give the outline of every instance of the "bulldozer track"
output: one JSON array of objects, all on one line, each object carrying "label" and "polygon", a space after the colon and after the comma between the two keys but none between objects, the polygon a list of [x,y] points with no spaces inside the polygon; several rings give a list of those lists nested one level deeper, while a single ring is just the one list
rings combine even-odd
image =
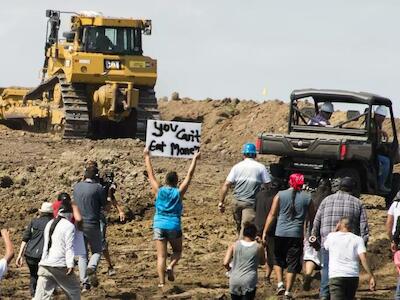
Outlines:
[{"label": "bulldozer track", "polygon": [[84,138],[88,136],[89,128],[89,117],[88,104],[86,95],[86,91],[84,85],[68,83],[64,75],[59,75],[58,77],[61,89],[62,98],[65,115],[63,127],[63,138],[68,139]]},{"label": "bulldozer track", "polygon": [[153,89],[144,89],[140,91],[139,98],[139,103],[137,111],[137,124],[136,137],[142,140],[145,140],[146,134],[147,120],[151,119],[160,120],[160,113],[158,110],[157,99],[155,93]]}]

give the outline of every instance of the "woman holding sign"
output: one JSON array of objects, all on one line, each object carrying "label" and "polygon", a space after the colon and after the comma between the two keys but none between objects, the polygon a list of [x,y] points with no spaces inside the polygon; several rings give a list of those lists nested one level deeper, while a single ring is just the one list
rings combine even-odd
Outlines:
[{"label": "woman holding sign", "polygon": [[[183,182],[178,186],[178,178],[177,173],[173,171],[167,173],[164,186],[160,186],[160,184],[155,178],[148,148],[144,152],[145,163],[153,193],[156,197],[155,206],[155,213],[153,221],[153,229],[157,252],[157,269],[159,277],[159,283],[158,287],[163,287],[165,283],[165,275],[171,281],[175,280],[173,269],[181,257],[182,249],[182,232],[181,228],[182,200],[184,195],[187,190],[194,173],[197,161],[200,155],[200,152],[195,153],[187,174]],[[171,263],[166,268],[167,248],[167,242],[169,242],[173,251],[171,258]]]}]

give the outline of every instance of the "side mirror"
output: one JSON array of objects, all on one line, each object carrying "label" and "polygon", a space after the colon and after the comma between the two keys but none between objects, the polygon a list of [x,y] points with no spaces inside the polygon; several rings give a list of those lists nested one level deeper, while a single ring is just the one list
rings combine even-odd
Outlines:
[{"label": "side mirror", "polygon": [[152,21],[150,20],[145,20],[144,23],[144,28],[142,30],[143,34],[146,35],[151,35],[152,31]]},{"label": "side mirror", "polygon": [[357,118],[361,115],[359,111],[355,110],[351,110],[347,111],[347,120],[353,120],[355,121],[359,119]]},{"label": "side mirror", "polygon": [[64,38],[66,38],[66,41],[70,43],[74,41],[75,36],[75,32],[64,32],[63,35]]}]

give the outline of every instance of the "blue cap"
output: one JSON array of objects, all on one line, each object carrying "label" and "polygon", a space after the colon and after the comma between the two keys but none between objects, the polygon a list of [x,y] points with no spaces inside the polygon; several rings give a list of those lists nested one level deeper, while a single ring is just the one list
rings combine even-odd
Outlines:
[{"label": "blue cap", "polygon": [[255,155],[257,154],[256,147],[253,143],[246,143],[245,145],[244,143],[242,150],[242,154],[250,154]]}]

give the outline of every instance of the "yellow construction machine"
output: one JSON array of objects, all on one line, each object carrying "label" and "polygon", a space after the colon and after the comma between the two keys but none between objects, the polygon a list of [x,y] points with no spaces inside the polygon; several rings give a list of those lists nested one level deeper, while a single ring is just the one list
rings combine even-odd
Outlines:
[{"label": "yellow construction machine", "polygon": [[157,77],[157,61],[142,54],[142,35],[151,35],[151,20],[143,20],[106,17],[99,13],[91,12],[72,13],[70,31],[63,33],[63,39],[59,39],[60,17],[63,12],[48,9],[45,14],[48,19],[46,33],[45,56],[41,83],[33,89],[21,88],[0,88],[0,120],[12,123],[24,122],[35,130],[60,133],[64,138],[105,137],[145,137],[147,119],[160,119],[154,89]]}]

